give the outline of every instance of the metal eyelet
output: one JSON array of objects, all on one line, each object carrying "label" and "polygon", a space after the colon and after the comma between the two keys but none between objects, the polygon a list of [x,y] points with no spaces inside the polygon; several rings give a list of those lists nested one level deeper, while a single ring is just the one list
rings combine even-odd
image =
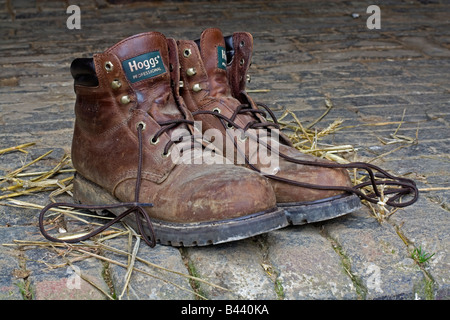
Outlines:
[{"label": "metal eyelet", "polygon": [[170,150],[166,153],[163,152],[161,155],[164,159],[165,158],[169,157],[171,153]]},{"label": "metal eyelet", "polygon": [[201,86],[199,85],[201,84],[196,83],[198,84],[194,84],[192,88],[192,89],[194,92],[198,92],[202,90]]},{"label": "metal eyelet", "polygon": [[239,45],[240,47],[241,48],[245,46],[245,42],[242,40]]},{"label": "metal eyelet", "polygon": [[191,49],[187,48],[188,49],[184,49],[183,54],[183,56],[187,58],[191,56],[192,52],[191,53]]},{"label": "metal eyelet", "polygon": [[244,132],[243,136],[242,133],[239,137],[239,140],[243,142],[247,140],[249,138]]},{"label": "metal eyelet", "polygon": [[142,131],[144,131],[146,128],[146,123],[145,123],[141,121],[136,124],[136,128],[138,131],[140,126]]},{"label": "metal eyelet", "polygon": [[243,58],[241,59],[240,60],[240,66],[243,66],[245,63],[245,59]]},{"label": "metal eyelet", "polygon": [[186,74],[189,76],[194,76],[196,73],[196,69],[194,68],[189,68],[186,70]]},{"label": "metal eyelet", "polygon": [[221,114],[221,109],[217,108],[215,108],[211,111]]},{"label": "metal eyelet", "polygon": [[159,137],[155,140],[154,141],[154,136],[149,139],[151,140],[149,140],[152,145],[154,145],[158,144],[160,140],[159,141]]},{"label": "metal eyelet", "polygon": [[123,104],[128,104],[131,100],[128,95],[125,95],[120,98],[120,102]]},{"label": "metal eyelet", "polygon": [[113,90],[115,90],[119,89],[122,85],[120,80],[119,79],[115,79],[111,82],[111,86]]},{"label": "metal eyelet", "polygon": [[114,67],[111,61],[107,61],[104,63],[104,67],[107,72],[111,72],[114,68]]}]

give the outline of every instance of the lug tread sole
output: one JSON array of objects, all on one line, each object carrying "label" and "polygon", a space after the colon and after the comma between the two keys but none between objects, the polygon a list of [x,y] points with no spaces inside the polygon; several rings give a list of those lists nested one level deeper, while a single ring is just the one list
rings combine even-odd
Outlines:
[{"label": "lug tread sole", "polygon": [[340,196],[309,202],[285,203],[277,203],[277,206],[285,211],[287,219],[291,225],[303,225],[309,223],[324,221],[346,215],[360,208],[361,206],[361,202],[358,196],[350,194],[345,194]]}]

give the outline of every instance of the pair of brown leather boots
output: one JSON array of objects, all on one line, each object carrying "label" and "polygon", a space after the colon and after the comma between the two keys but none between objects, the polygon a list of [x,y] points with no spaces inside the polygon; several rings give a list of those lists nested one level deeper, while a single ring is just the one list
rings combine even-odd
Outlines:
[{"label": "pair of brown leather boots", "polygon": [[[74,198],[82,204],[72,206],[93,210],[109,210],[118,217],[99,230],[95,230],[82,239],[89,238],[122,218],[138,229],[147,243],[152,246],[158,243],[176,246],[198,246],[221,243],[245,238],[288,226],[326,220],[349,213],[360,206],[359,196],[379,202],[378,184],[371,168],[357,164],[351,167],[367,169],[371,178],[364,186],[353,186],[345,166],[306,155],[296,150],[281,132],[273,114],[265,105],[256,104],[245,91],[246,77],[252,55],[253,39],[249,33],[239,32],[225,38],[219,29],[206,29],[197,41],[168,39],[159,32],[142,33],[125,39],[102,53],[90,58],[75,59],[71,66],[76,95],[75,113],[76,117],[72,147],[72,162],[77,171],[74,183]],[[402,195],[414,191],[415,183],[399,177],[400,183],[391,205]],[[60,204],[52,204],[43,210],[40,218],[41,230],[48,239],[59,241],[43,230],[43,215],[49,208]],[[374,195],[369,197],[358,189],[373,185]],[[383,171],[382,176],[391,180],[396,178]]]}]

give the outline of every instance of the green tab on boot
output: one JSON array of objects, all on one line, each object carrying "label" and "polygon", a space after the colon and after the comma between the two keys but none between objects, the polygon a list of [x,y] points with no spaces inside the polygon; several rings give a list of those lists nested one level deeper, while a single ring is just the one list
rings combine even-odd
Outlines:
[{"label": "green tab on boot", "polygon": [[122,63],[123,68],[129,81],[133,83],[159,75],[166,71],[159,51],[154,51],[144,54],[140,55],[130,59],[124,60]]},{"label": "green tab on boot", "polygon": [[226,70],[227,62],[226,51],[224,47],[220,46],[218,46],[218,68],[225,70]]}]

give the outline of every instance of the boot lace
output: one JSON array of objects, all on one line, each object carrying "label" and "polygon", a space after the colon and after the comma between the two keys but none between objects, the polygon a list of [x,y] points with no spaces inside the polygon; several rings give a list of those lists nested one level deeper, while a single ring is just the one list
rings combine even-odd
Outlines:
[{"label": "boot lace", "polygon": [[[413,180],[392,175],[379,167],[369,163],[361,162],[352,162],[347,164],[320,162],[296,159],[289,156],[277,150],[275,152],[282,158],[290,162],[302,165],[322,167],[365,170],[369,179],[352,187],[344,186],[333,186],[312,184],[285,178],[270,174],[264,174],[250,162],[246,154],[239,150],[245,157],[245,164],[254,170],[261,173],[268,178],[300,187],[322,190],[336,190],[358,195],[363,200],[376,204],[382,202],[386,205],[399,208],[409,206],[417,201],[419,193],[417,186]],[[280,129],[280,126],[274,114],[267,105],[260,103],[256,103],[257,107],[261,107],[266,111],[251,108],[250,103],[239,105],[234,111],[231,117],[228,118],[217,112],[205,110],[201,110],[191,113],[195,116],[201,114],[207,114],[219,118],[225,129],[231,126],[244,131],[248,137],[255,140],[272,152],[272,147],[258,138],[260,137],[247,133],[249,129],[269,129],[273,128]],[[236,124],[235,121],[238,116],[243,114],[251,114],[255,120],[249,122],[243,127]],[[263,121],[258,119],[256,115],[261,114],[265,120],[268,112],[273,121]],[[371,185],[372,192],[367,194],[361,190]],[[402,197],[409,194],[413,196],[410,200],[403,202]],[[235,148],[239,148],[235,142]],[[241,93],[246,96],[246,92]],[[385,186],[391,186],[386,189]]]},{"label": "boot lace", "polygon": [[[45,238],[51,241],[56,242],[75,243],[86,240],[97,235],[134,212],[138,228],[139,233],[148,246],[153,247],[157,244],[151,220],[145,208],[153,207],[153,203],[146,203],[140,202],[139,196],[140,192],[143,160],[143,141],[142,132],[145,126],[141,123],[137,125],[138,141],[138,166],[135,190],[134,202],[123,202],[115,204],[97,205],[86,205],[73,203],[59,202],[49,204],[42,209],[39,216],[39,225],[40,231]],[[119,208],[127,208],[126,210],[102,226],[92,231],[85,235],[76,238],[66,239],[60,239],[52,236],[45,230],[44,217],[47,211],[57,207],[63,207],[86,210],[109,210]],[[163,121],[158,124],[162,127],[155,134],[153,138],[155,141],[165,132],[183,123],[194,125],[193,121],[182,119]],[[165,146],[163,155],[168,155],[170,147],[175,143],[182,141],[182,137],[177,141],[170,140]],[[145,230],[142,220],[149,231],[149,235]]]}]

